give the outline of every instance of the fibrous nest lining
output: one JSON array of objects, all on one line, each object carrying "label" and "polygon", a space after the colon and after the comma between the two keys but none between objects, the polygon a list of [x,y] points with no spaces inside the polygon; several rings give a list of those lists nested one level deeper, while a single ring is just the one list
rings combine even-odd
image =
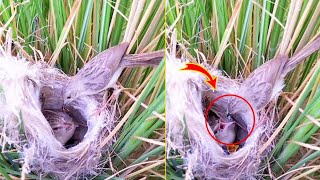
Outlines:
[{"label": "fibrous nest lining", "polygon": [[0,84],[1,88],[0,99],[0,129],[1,133],[0,140],[3,148],[8,144],[14,145],[18,152],[20,152],[24,160],[23,171],[28,172],[33,171],[39,174],[45,174],[49,173],[59,178],[70,178],[78,175],[92,173],[96,171],[101,156],[103,148],[110,147],[111,141],[105,146],[101,145],[102,139],[106,137],[114,126],[116,109],[115,102],[110,103],[107,107],[97,114],[93,115],[98,107],[99,103],[95,97],[86,97],[82,98],[83,103],[87,105],[82,110],[82,114],[87,122],[87,131],[82,140],[72,147],[68,148],[64,147],[54,136],[53,131],[41,110],[44,108],[41,102],[41,90],[48,88],[58,88],[62,85],[58,83],[69,78],[56,68],[50,67],[43,62],[32,64],[24,59],[7,55],[5,56],[0,56]]},{"label": "fibrous nest lining", "polygon": [[[177,150],[184,160],[184,164],[181,168],[185,170],[187,179],[195,177],[202,179],[247,179],[254,178],[259,170],[259,165],[263,155],[258,153],[258,149],[262,144],[265,137],[269,135],[272,128],[272,123],[270,123],[270,114],[256,114],[256,125],[253,132],[237,151],[232,153],[227,153],[220,144],[211,137],[205,127],[205,110],[208,104],[204,102],[205,94],[222,92],[236,94],[239,87],[239,82],[222,76],[220,72],[215,70],[210,70],[209,66],[205,65],[212,75],[218,77],[217,91],[215,91],[205,84],[206,77],[197,72],[185,71],[180,71],[180,69],[185,67],[186,61],[171,56],[167,56],[166,67],[166,75],[167,115],[166,127],[167,129],[167,158],[171,159],[170,155],[170,151]],[[240,119],[245,122],[244,126],[249,130],[252,126],[252,119],[244,119]],[[252,117],[251,112],[248,111],[248,116]],[[214,124],[212,126],[217,122],[208,122]]]}]

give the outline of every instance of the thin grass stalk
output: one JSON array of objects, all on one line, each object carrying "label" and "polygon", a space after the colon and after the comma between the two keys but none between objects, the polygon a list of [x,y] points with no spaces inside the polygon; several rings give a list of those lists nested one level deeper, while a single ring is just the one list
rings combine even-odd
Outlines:
[{"label": "thin grass stalk", "polygon": [[[130,134],[129,137],[135,136],[148,137],[153,134],[153,132],[164,124],[164,122],[156,119],[155,120],[151,120],[145,121],[151,114],[154,111],[159,113],[163,113],[165,108],[163,101],[164,101],[164,92],[162,92],[162,94],[155,100],[153,104],[150,104],[150,105],[146,113],[141,114],[136,120],[141,119],[141,124],[137,124],[135,128],[133,128],[131,132],[127,133]],[[138,140],[130,138],[123,146],[119,151],[118,149],[118,156],[114,159],[113,163],[115,166],[119,166],[122,162],[121,158],[122,159],[126,159],[141,143],[141,140]]]},{"label": "thin grass stalk", "polygon": [[[318,110],[320,107],[320,91],[312,98],[311,102],[309,102],[304,111],[299,117],[298,119],[294,119],[297,113],[300,106],[311,92],[312,88],[315,84],[316,80],[319,75],[320,69],[318,68],[306,87],[307,91],[306,91],[301,95],[302,97],[298,103],[299,104],[291,116],[289,121],[285,128],[285,134],[281,138],[277,144],[274,153],[275,157],[279,157],[278,163],[275,164],[272,168],[274,172],[279,172],[280,168],[277,164],[279,163],[281,165],[285,164],[289,158],[293,155],[299,150],[300,146],[295,144],[290,143],[286,146],[285,143],[292,133],[294,133],[290,140],[304,142],[310,138],[313,133],[311,132],[315,132],[320,128],[313,124],[306,125],[305,127],[297,129],[296,128],[298,124],[305,123],[309,121],[305,115],[308,114],[313,117],[318,118],[320,117]],[[285,148],[281,149],[282,145]],[[280,148],[282,152],[279,152]],[[314,127],[317,128],[318,129],[314,129]]]}]

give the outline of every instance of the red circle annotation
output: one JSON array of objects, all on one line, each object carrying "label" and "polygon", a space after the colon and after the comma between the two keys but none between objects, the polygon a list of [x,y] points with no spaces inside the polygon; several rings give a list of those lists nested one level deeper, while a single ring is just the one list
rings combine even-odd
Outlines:
[{"label": "red circle annotation", "polygon": [[[253,132],[256,120],[253,108],[249,102],[244,98],[241,96],[234,94],[225,94],[223,95],[218,97],[210,102],[209,106],[206,108],[205,117],[205,122],[206,128],[210,136],[216,141],[221,144],[228,146],[238,145],[246,141],[247,139],[252,133]],[[210,132],[208,124],[208,115],[211,107],[215,102],[224,97],[231,97],[229,96],[239,98],[245,102],[250,108],[251,112],[252,110],[253,123],[252,127],[250,131],[246,137],[239,141],[234,143],[227,143],[223,142],[218,139]]]}]

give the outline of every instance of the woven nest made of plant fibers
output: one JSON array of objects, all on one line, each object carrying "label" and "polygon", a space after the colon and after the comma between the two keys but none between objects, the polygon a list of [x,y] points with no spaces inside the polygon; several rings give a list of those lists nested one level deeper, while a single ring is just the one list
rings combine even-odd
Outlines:
[{"label": "woven nest made of plant fibers", "polygon": [[[210,71],[211,75],[218,77],[217,91],[215,91],[205,83],[207,78],[198,72],[186,71],[179,70],[185,67],[188,62],[186,59],[179,59],[172,55],[167,55],[166,70],[167,119],[166,123],[167,133],[167,157],[169,160],[177,157],[176,151],[182,158],[184,163],[176,168],[185,170],[185,179],[254,179],[258,178],[259,171],[263,169],[260,164],[266,154],[259,154],[258,150],[271,132],[273,125],[271,120],[273,116],[273,111],[263,111],[255,113],[256,121],[253,132],[240,147],[236,152],[228,153],[209,134],[206,128],[205,113],[208,104],[204,100],[207,93],[211,94],[223,92],[226,93],[236,94],[241,80],[233,80],[222,75],[221,71],[213,70],[208,64],[201,64]],[[249,109],[244,116],[249,118],[242,118],[248,131],[253,126],[252,113]],[[208,122],[209,125],[213,122]]]},{"label": "woven nest made of plant fibers", "polygon": [[22,174],[32,171],[42,176],[49,174],[54,177],[67,179],[76,177],[87,174],[93,174],[99,171],[98,167],[100,159],[107,148],[111,146],[113,139],[102,145],[102,139],[106,137],[114,127],[116,110],[116,100],[111,102],[98,114],[92,115],[97,109],[100,103],[97,97],[86,97],[82,99],[84,105],[82,108],[82,114],[87,122],[88,129],[81,142],[69,148],[64,147],[55,137],[52,129],[42,112],[42,106],[40,98],[43,89],[48,88],[61,88],[61,82],[68,79],[69,77],[56,68],[50,67],[46,63],[42,62],[31,63],[23,58],[17,57],[2,53],[0,57],[0,84],[1,88],[0,99],[0,130],[1,134],[0,139],[2,147],[2,151],[6,151],[6,145],[13,145],[20,154],[23,160]]}]

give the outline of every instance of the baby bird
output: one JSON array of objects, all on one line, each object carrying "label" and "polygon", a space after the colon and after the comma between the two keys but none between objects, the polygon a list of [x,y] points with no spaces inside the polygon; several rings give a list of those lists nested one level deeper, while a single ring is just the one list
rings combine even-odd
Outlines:
[{"label": "baby bird", "polygon": [[224,143],[228,143],[229,144],[234,143],[234,142],[236,138],[236,123],[234,119],[230,116],[228,116],[226,111],[220,106],[213,105],[211,108],[211,110],[208,115],[208,122],[211,127],[213,127],[213,132],[216,138],[220,141]]},{"label": "baby bird", "polygon": [[63,112],[59,111],[55,111],[45,110],[43,113],[47,119],[49,123],[52,128],[54,134],[57,140],[63,145],[65,145],[68,140],[74,135],[75,129],[80,125],[75,121],[67,114]]},{"label": "baby bird", "polygon": [[219,122],[214,128],[214,133],[216,138],[220,141],[224,143],[228,143],[229,144],[234,143],[236,136],[235,127],[235,122]]}]

